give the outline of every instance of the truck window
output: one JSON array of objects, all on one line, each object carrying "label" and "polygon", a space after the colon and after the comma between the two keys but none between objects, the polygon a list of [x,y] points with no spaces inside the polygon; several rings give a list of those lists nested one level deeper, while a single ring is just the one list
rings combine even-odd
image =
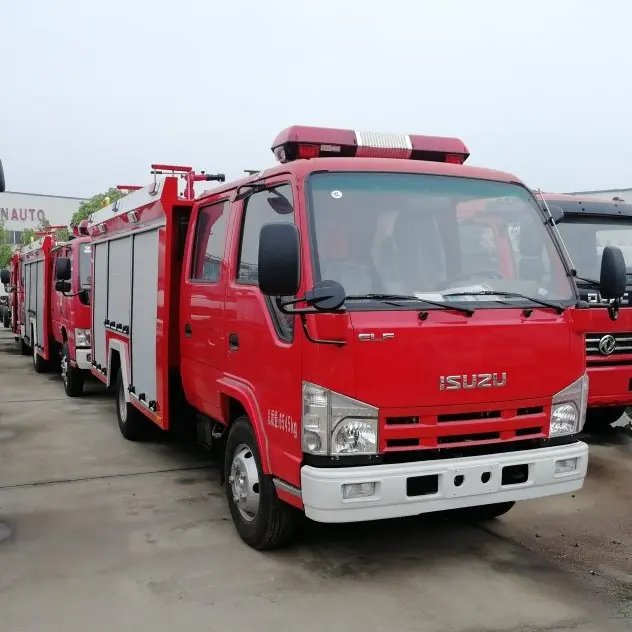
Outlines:
[{"label": "truck window", "polygon": [[[476,179],[418,174],[378,173],[330,173],[312,174],[308,187],[312,245],[315,262],[315,280],[328,279],[340,281],[348,295],[361,296],[374,293],[406,294],[447,301],[451,292],[496,290],[564,301],[572,300],[574,293],[551,235],[544,225],[538,204],[525,188],[514,184]],[[458,301],[485,300],[471,295],[461,295]],[[500,256],[500,238],[504,243],[504,266]],[[515,240],[509,239],[510,231],[517,231]]]},{"label": "truck window", "polygon": [[242,282],[256,285],[258,281],[258,261],[259,235],[263,224],[281,222],[294,222],[294,212],[283,214],[276,211],[268,201],[283,196],[293,206],[292,190],[290,184],[284,184],[265,191],[254,194],[247,199],[242,229],[237,279]]},{"label": "truck window", "polygon": [[604,247],[610,245],[620,248],[624,255],[628,272],[632,273],[632,221],[626,218],[574,217],[568,214],[557,227],[568,250],[573,263],[577,270],[579,276],[598,280],[600,278],[601,260]]},{"label": "truck window", "polygon": [[201,208],[198,215],[195,237],[195,242],[191,272],[191,279],[197,281],[218,282],[220,273],[220,267],[224,256],[228,202],[226,200]]},{"label": "truck window", "polygon": [[91,258],[92,246],[88,242],[80,245],[79,254],[79,278],[80,288],[90,288],[91,282]]},{"label": "truck window", "polygon": [[[275,199],[285,198],[286,211],[294,206],[291,184],[283,184],[266,191],[256,193],[247,199],[240,238],[240,248],[237,278],[240,282],[253,285],[258,284],[258,261],[259,239],[261,228],[264,224],[278,222],[295,222],[295,211],[280,213],[275,210],[269,201]],[[274,323],[277,335],[286,342],[292,342],[294,334],[294,318],[279,311],[275,301],[267,297],[266,302]]]}]

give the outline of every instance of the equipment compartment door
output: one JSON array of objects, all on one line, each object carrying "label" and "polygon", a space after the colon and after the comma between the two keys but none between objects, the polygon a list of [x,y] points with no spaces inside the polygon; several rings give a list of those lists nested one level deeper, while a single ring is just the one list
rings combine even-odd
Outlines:
[{"label": "equipment compartment door", "polygon": [[131,374],[130,379],[137,395],[145,395],[145,402],[158,401],[156,379],[157,367],[156,363],[158,284],[159,230],[155,230],[134,235],[133,252],[132,312],[131,335]]},{"label": "equipment compartment door", "polygon": [[36,336],[38,345],[45,347],[47,346],[44,337],[44,321],[45,317],[44,308],[44,301],[45,281],[44,277],[45,269],[45,265],[44,261],[38,261],[36,264],[37,285],[36,306],[36,317],[37,331]]},{"label": "equipment compartment door", "polygon": [[106,352],[106,337],[104,323],[107,316],[108,274],[108,252],[109,244],[107,242],[95,244],[94,248],[93,275],[94,273],[93,290],[92,329],[93,359],[96,364],[103,366],[107,366]]}]

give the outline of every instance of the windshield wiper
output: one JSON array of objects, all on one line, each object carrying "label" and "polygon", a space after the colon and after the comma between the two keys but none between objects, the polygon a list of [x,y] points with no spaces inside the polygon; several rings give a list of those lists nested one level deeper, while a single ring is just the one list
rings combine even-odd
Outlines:
[{"label": "windshield wiper", "polygon": [[357,300],[370,299],[396,306],[402,306],[395,301],[414,301],[423,303],[445,309],[457,311],[466,314],[470,316],[474,313],[474,309],[457,306],[446,303],[432,301],[412,295],[369,293],[363,295],[347,296],[345,300]]},{"label": "windshield wiper", "polygon": [[455,293],[444,293],[445,296],[500,296],[510,298],[519,298],[531,301],[542,306],[554,309],[558,314],[562,314],[566,308],[554,303],[546,301],[526,295],[520,293],[499,291],[497,290],[487,290],[483,291],[474,291],[466,292],[466,291]]},{"label": "windshield wiper", "polygon": [[594,279],[582,277],[574,274],[573,278],[578,279],[576,280],[582,281],[591,285],[592,286],[596,287],[600,285],[600,282]]}]

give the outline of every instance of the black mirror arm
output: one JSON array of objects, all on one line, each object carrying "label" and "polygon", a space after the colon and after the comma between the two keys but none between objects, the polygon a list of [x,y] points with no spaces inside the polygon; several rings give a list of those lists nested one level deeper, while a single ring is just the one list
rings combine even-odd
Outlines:
[{"label": "black mirror arm", "polygon": [[609,316],[612,321],[616,321],[618,319],[621,302],[621,298],[615,298],[612,303],[609,303],[607,308]]},{"label": "black mirror arm", "polygon": [[306,297],[300,297],[296,299],[288,300],[284,301],[281,297],[276,297],[276,305],[282,313],[290,315],[297,315],[321,313],[341,313],[346,311],[344,307],[334,310],[328,310],[319,309],[317,305],[300,308],[292,307],[295,305],[302,302],[306,302]]},{"label": "black mirror arm", "polygon": [[[301,308],[296,308],[290,307],[297,303],[305,301],[304,296],[293,300],[283,301],[280,297],[276,297],[276,306],[285,314],[292,315],[299,315],[302,327],[306,337],[311,342],[317,344],[324,344],[333,345],[341,347],[348,343],[343,340],[335,340],[317,339],[311,336],[307,324],[306,315],[324,312],[313,307]],[[346,311],[343,309],[334,310],[338,313]],[[335,313],[331,311],[328,313]]]}]

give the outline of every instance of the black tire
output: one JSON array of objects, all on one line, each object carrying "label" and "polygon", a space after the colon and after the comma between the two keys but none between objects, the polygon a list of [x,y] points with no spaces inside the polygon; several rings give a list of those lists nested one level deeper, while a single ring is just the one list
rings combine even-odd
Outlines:
[{"label": "black tire", "polygon": [[[36,345],[33,343],[31,350],[32,351],[33,367],[36,373],[44,373],[47,369],[47,365],[46,360],[39,355],[37,351]],[[32,333],[31,340],[34,341],[33,331]]]},{"label": "black tire", "polygon": [[71,365],[68,347],[68,343],[64,342],[61,349],[60,366],[60,371],[67,397],[77,397],[82,395],[84,383],[84,372],[78,368]]},{"label": "black tire", "polygon": [[459,520],[472,523],[489,521],[497,518],[509,512],[515,504],[514,500],[507,502],[477,506],[456,510],[455,515]]},{"label": "black tire", "polygon": [[608,432],[611,428],[612,424],[619,420],[625,412],[626,407],[605,407],[601,408],[589,408],[587,411],[586,422],[584,428],[586,431],[597,434],[601,432]]},{"label": "black tire", "polygon": [[10,324],[10,315],[8,307],[3,307],[2,310],[2,321],[4,328],[8,328]]},{"label": "black tire", "polygon": [[145,441],[151,438],[157,430],[157,427],[137,409],[130,403],[125,400],[125,387],[123,381],[122,371],[120,369],[117,374],[116,383],[116,408],[119,427],[121,433],[124,438],[130,441]]},{"label": "black tire", "polygon": [[[298,510],[279,499],[271,477],[262,475],[261,461],[255,435],[249,419],[245,416],[241,416],[230,426],[224,457],[225,490],[230,511],[236,530],[243,541],[255,550],[266,550],[277,549],[287,545],[297,536],[302,515]],[[258,480],[253,485],[247,475],[244,483],[250,487],[246,493],[259,494],[256,510],[246,517],[237,503],[234,496],[232,469],[233,461],[240,458],[250,468],[255,467]]]},{"label": "black tire", "polygon": [[22,355],[26,356],[31,355],[31,349],[26,343],[24,339],[25,338],[20,338],[20,351]]}]

